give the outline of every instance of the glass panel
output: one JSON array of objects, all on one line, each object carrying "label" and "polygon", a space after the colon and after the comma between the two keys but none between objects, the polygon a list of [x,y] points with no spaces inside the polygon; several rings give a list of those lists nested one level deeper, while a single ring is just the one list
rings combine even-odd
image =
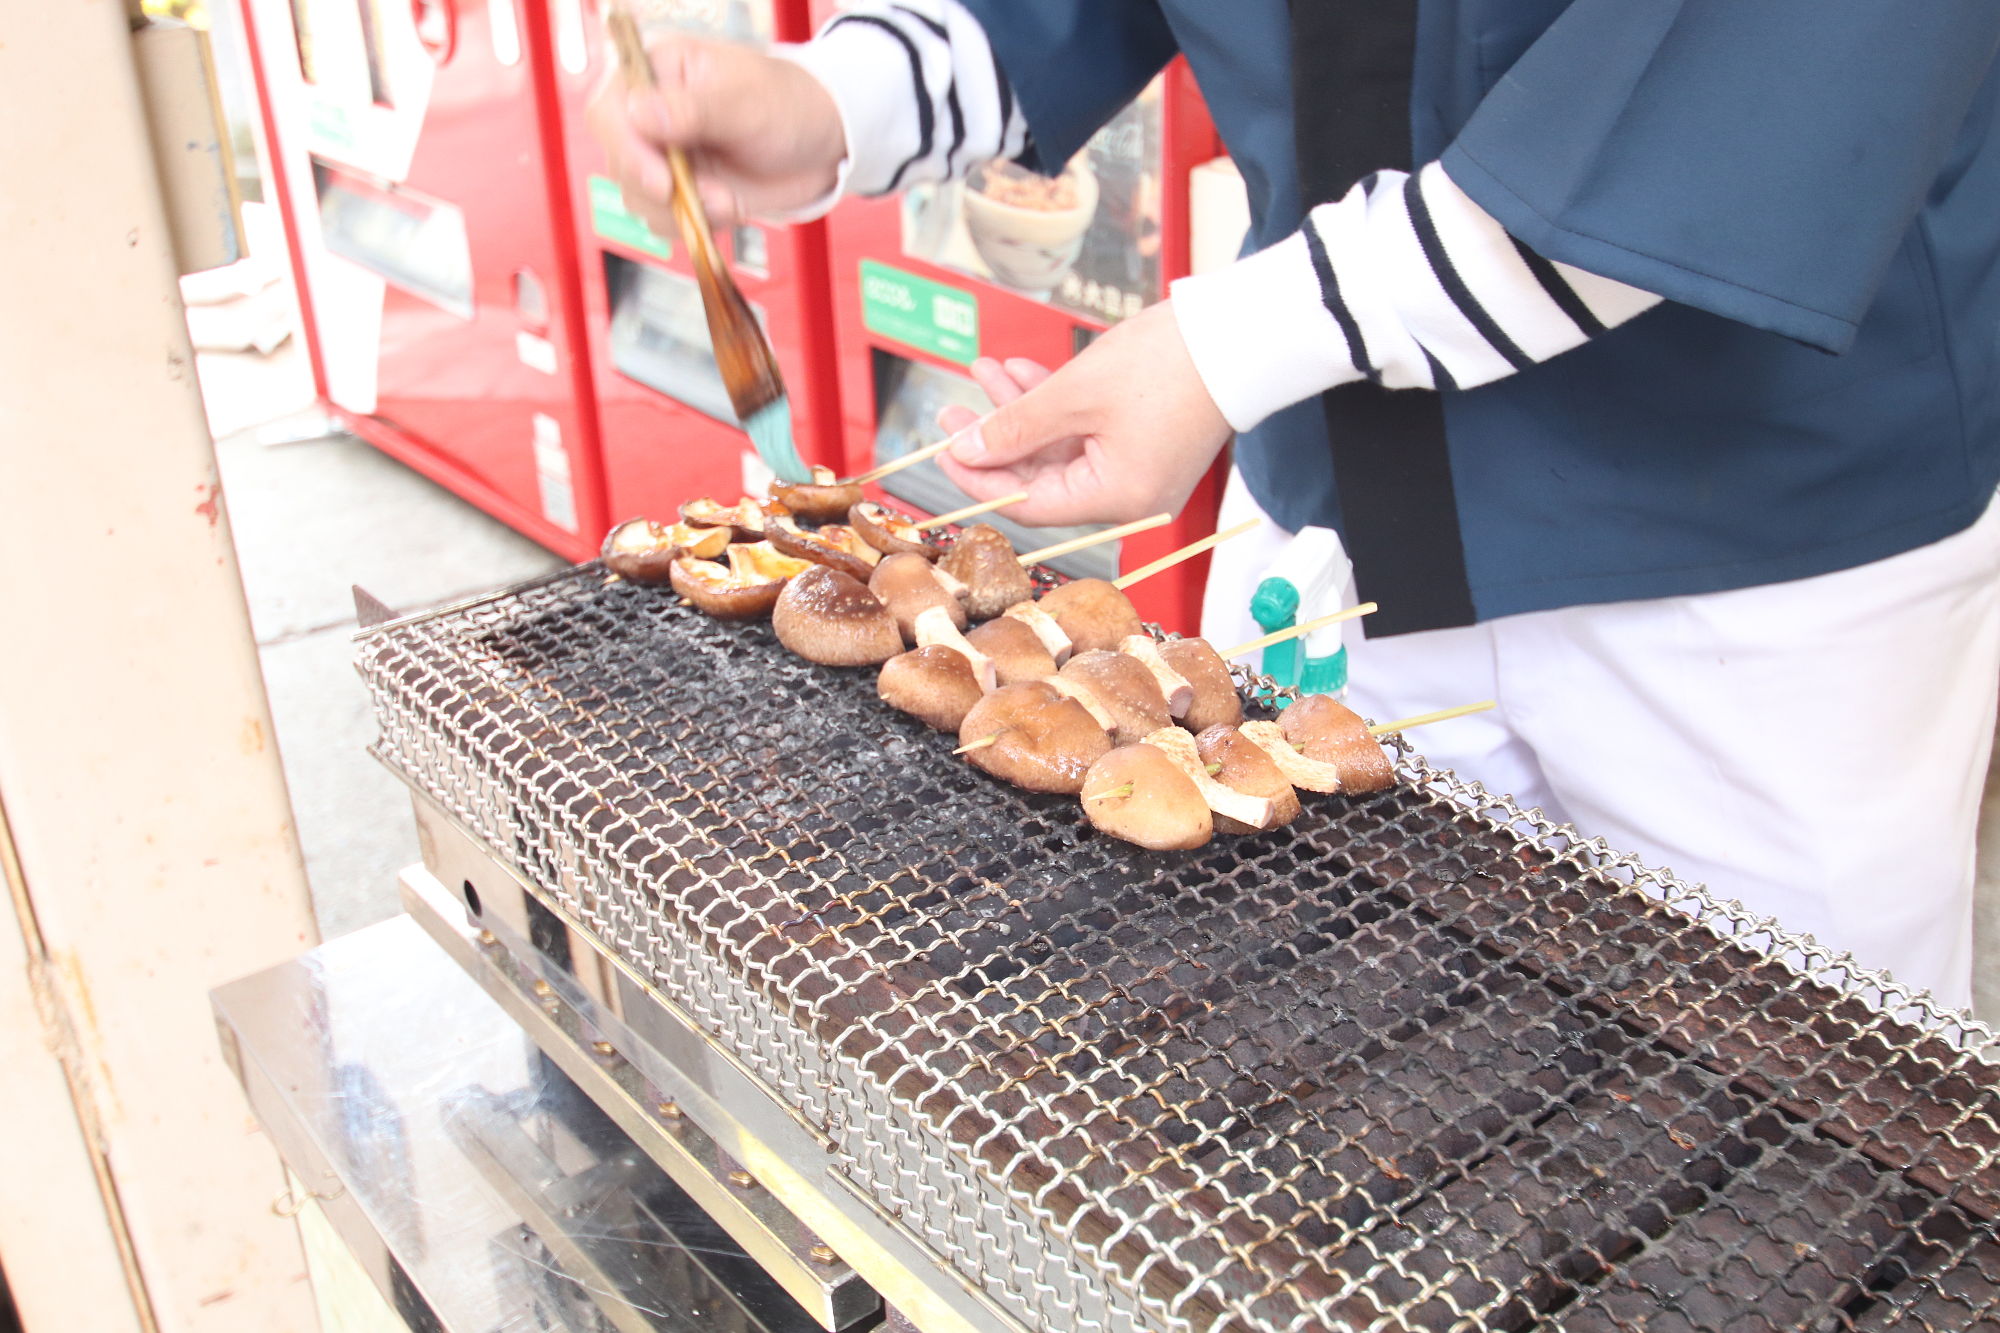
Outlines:
[{"label": "glass panel", "polygon": [[1159,79],[1101,129],[1055,179],[1039,177],[1006,161],[975,167],[962,182],[914,187],[904,194],[901,246],[907,255],[970,274],[1002,288],[1108,324],[1132,315],[1161,296],[1162,83]]},{"label": "glass panel", "polygon": [[393,284],[468,320],[473,312],[473,280],[469,246],[463,215],[459,209],[402,187],[377,183],[316,160],[313,165],[322,231],[328,250],[375,272]]},{"label": "glass panel", "polygon": [[[878,465],[934,442],[939,436],[935,417],[946,406],[963,405],[983,414],[992,407],[983,390],[968,377],[877,349],[871,349],[877,420],[873,462]],[[908,467],[881,480],[886,491],[929,513],[944,513],[972,503],[970,497],[950,481],[933,460]],[[981,520],[1003,531],[1021,552],[1052,545],[1106,526],[1030,528],[991,514]],[[1050,567],[1076,577],[1113,577],[1118,573],[1119,543],[1111,542],[1050,561]]]},{"label": "glass panel", "polygon": [[769,270],[768,237],[763,228],[755,225],[741,225],[731,230],[734,267],[758,277],[768,276]]},{"label": "glass panel", "polygon": [[634,16],[648,36],[662,29],[674,29],[743,42],[768,43],[773,35],[773,0],[634,0],[631,7]]},{"label": "glass panel", "polygon": [[[713,418],[732,425],[739,424],[717,368],[698,285],[693,278],[607,253],[603,255],[611,311],[610,344],[613,363],[621,373]],[[761,324],[764,313],[752,306]]]}]

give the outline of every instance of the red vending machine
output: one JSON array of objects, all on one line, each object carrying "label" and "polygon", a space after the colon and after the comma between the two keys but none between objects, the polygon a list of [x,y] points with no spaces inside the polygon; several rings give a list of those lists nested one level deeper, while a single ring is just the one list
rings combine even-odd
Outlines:
[{"label": "red vending machine", "polygon": [[[1109,326],[1160,299],[1189,263],[1188,174],[1221,151],[1215,131],[1184,62],[1177,60],[1050,180],[1005,163],[990,164],[947,186],[918,186],[897,197],[845,202],[829,220],[834,318],[843,407],[845,472],[858,472],[935,441],[937,411],[956,402],[984,412],[990,405],[965,369],[977,356],[1024,356],[1054,366],[1070,358]],[[1223,473],[1219,467],[1198,488],[1176,522],[1115,544],[1096,546],[1053,563],[1066,574],[1108,577],[1132,569],[1213,531]],[[1134,586],[1131,595],[1143,615],[1173,630],[1196,633],[1207,557],[1202,556]],[[938,514],[968,502],[934,463],[925,461],[885,478],[883,488],[904,506]],[[1022,549],[1050,545],[1070,534],[1060,529],[1020,529],[996,521]]]},{"label": "red vending machine", "polygon": [[607,526],[575,266],[576,253],[547,68],[548,10],[541,0],[245,0],[245,17],[315,375],[322,397],[352,431],[552,549],[574,559],[592,556]]},{"label": "red vending machine", "polygon": [[[603,153],[584,122],[584,109],[610,58],[600,0],[552,0],[553,51],[578,248],[584,329],[593,371],[609,515],[614,522],[636,516],[669,518],[683,500],[709,494],[725,501],[764,487],[764,474],[731,408],[715,364],[697,282],[680,237],[656,235],[623,207],[617,187],[605,174]],[[798,451],[805,460],[839,467],[839,419],[828,291],[825,224],[753,223],[718,231],[717,240],[744,294],[763,323],[785,379]],[[805,38],[811,24],[805,0],[632,0],[631,9],[648,40],[669,29],[757,44]]]}]

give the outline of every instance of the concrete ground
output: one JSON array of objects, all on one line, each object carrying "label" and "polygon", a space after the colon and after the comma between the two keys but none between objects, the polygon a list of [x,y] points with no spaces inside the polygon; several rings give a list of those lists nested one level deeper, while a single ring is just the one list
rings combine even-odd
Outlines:
[{"label": "concrete ground", "polygon": [[371,447],[344,435],[278,443],[311,407],[313,393],[300,341],[295,337],[274,353],[202,353],[198,358],[230,518],[320,928],[329,939],[398,913],[394,873],[419,855],[405,789],[365,752],[376,733],[367,696],[351,665],[356,624],[351,586],[358,584],[398,611],[432,605],[545,572],[562,564],[560,559]]}]

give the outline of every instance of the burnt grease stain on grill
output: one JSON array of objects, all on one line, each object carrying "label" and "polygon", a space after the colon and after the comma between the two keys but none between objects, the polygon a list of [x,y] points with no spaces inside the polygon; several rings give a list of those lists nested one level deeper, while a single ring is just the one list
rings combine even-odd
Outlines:
[{"label": "burnt grease stain on grill", "polygon": [[[1019,793],[950,757],[941,739],[874,698],[874,671],[819,668],[784,653],[767,626],[721,626],[651,590],[601,582],[589,570],[426,626],[363,667],[378,689],[399,670],[437,747],[477,771],[481,799],[507,807],[508,837],[495,848],[551,892],[586,892],[611,859],[640,868],[633,886],[803,1025],[813,1041],[901,1100],[936,1145],[1058,1221],[1080,1262],[1161,1322],[1197,1328],[1299,1327],[1322,1321],[1406,1328],[1990,1328],[1996,1308],[1994,1092],[1957,1051],[1666,913],[1636,893],[1405,787],[1364,799],[1314,798],[1289,830],[1215,842],[1192,854],[1146,853],[1091,833],[1070,799]],[[388,754],[422,785],[430,755]]]}]

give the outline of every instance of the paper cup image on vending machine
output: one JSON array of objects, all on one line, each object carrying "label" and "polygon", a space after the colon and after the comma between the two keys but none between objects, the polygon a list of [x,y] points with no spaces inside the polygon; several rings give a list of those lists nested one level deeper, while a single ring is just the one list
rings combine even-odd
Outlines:
[{"label": "paper cup image on vending machine", "polygon": [[996,280],[1033,296],[1045,297],[1059,284],[1077,258],[1097,210],[1099,192],[1097,178],[1081,153],[1055,179],[1042,177],[1009,162],[992,162],[969,174],[963,194],[964,218],[972,244]]}]

